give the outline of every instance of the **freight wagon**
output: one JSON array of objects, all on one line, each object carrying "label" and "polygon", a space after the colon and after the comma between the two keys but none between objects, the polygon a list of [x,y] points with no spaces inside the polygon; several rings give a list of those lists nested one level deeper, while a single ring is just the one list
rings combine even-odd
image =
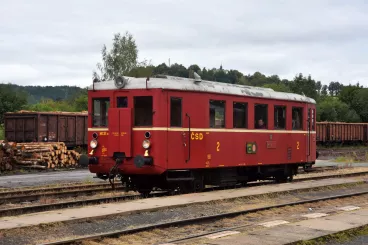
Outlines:
[{"label": "freight wagon", "polygon": [[321,145],[344,144],[360,144],[367,143],[368,139],[368,123],[354,123],[332,122],[317,122],[316,129],[316,136],[317,144]]},{"label": "freight wagon", "polygon": [[88,116],[88,112],[79,112],[75,113],[69,112],[41,112],[22,111],[18,112],[13,112],[5,113],[4,117],[5,125],[5,137],[8,141],[17,142],[64,142],[67,147],[85,146],[87,144]]}]

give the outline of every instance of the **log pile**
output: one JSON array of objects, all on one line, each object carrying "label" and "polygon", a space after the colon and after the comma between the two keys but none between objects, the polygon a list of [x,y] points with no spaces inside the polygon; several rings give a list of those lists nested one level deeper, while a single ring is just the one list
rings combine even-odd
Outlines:
[{"label": "log pile", "polygon": [[70,168],[76,168],[80,155],[79,153],[73,150],[67,150],[67,148],[63,142],[51,142],[41,143],[37,142],[35,143],[2,143],[1,150],[0,151],[1,171],[11,170],[15,168],[32,169],[51,169]]},{"label": "log pile", "polygon": [[2,141],[0,141],[0,170],[1,172],[14,170],[13,169],[14,167],[14,155],[13,144]]}]

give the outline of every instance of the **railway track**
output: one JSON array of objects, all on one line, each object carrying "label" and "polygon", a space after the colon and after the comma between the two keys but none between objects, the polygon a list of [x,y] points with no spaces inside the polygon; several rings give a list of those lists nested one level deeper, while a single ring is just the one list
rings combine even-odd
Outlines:
[{"label": "railway track", "polygon": [[[109,192],[113,191],[110,187],[106,187],[102,187],[84,188],[76,190],[71,190],[56,192],[58,191],[53,191],[49,192],[49,191],[37,193],[31,192],[28,193],[30,194],[25,194],[21,192],[19,194],[17,193],[12,193],[0,194],[0,204],[18,203],[25,202],[31,202],[39,200],[42,198],[60,198],[73,197],[77,197],[81,195],[90,195],[105,192]],[[124,190],[124,187],[120,186],[115,188],[116,191],[120,191]]]},{"label": "railway track", "polygon": [[[92,198],[80,200],[75,200],[63,202],[59,202],[47,204],[36,205],[15,207],[7,208],[0,209],[0,217],[31,213],[71,207],[76,207],[86,205],[90,205],[107,203],[120,201],[124,201],[142,198],[140,194],[125,194],[111,197],[104,197]],[[305,177],[294,179],[294,182],[306,181],[323,179],[330,178],[351,177],[368,175],[368,171],[364,171],[366,172],[361,172],[344,174],[326,175],[310,177]],[[264,181],[258,182],[250,183],[245,187],[258,186],[270,184],[275,183],[272,181]],[[159,192],[155,192],[149,195],[149,197],[158,197],[168,195],[168,192],[164,191]],[[205,191],[211,191],[225,189],[234,188],[232,187],[225,188],[223,187],[210,187],[205,189]]]},{"label": "railway track", "polygon": [[[44,245],[70,245],[79,244],[84,241],[92,241],[107,238],[115,238],[123,235],[134,234],[138,234],[141,232],[147,232],[156,229],[163,229],[173,227],[177,229],[184,226],[193,225],[203,225],[221,220],[225,218],[233,218],[242,215],[254,213],[272,209],[285,208],[283,207],[308,204],[338,199],[368,195],[368,190],[363,191],[338,195],[331,195],[323,197],[310,198],[306,197],[305,200],[299,201],[289,202],[281,204],[270,205],[258,208],[248,209],[237,211],[199,217],[187,219],[183,219],[174,221],[157,223],[130,229],[126,229],[110,232],[98,234],[83,236],[76,238],[53,242],[41,243]],[[212,234],[241,228],[245,228],[251,225],[247,224],[229,228],[219,228],[206,232],[198,232],[197,228],[191,228],[195,230],[193,233],[187,232],[192,235],[181,238],[162,242],[169,244],[187,241]]]},{"label": "railway track", "polygon": [[[56,187],[32,188],[31,189],[25,188],[14,190],[6,190],[0,191],[0,204],[27,202],[32,202],[44,198],[51,197],[56,198],[75,197],[81,195],[89,195],[108,191],[112,191],[110,183],[102,183],[100,184],[93,184],[77,185],[79,184]],[[325,167],[317,167],[306,170],[302,170],[301,174],[306,174],[310,173],[332,171],[338,169],[333,166],[327,166]],[[115,184],[116,190],[123,190],[121,183]]]}]

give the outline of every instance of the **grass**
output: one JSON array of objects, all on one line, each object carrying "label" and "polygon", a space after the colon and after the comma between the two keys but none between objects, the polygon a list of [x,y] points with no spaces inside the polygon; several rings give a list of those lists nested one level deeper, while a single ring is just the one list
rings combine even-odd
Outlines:
[{"label": "grass", "polygon": [[349,164],[363,162],[367,162],[368,160],[368,152],[364,152],[364,154],[360,153],[357,154],[356,150],[351,152],[344,155],[339,156],[333,160],[336,162]]},{"label": "grass", "polygon": [[312,240],[304,241],[296,243],[296,245],[321,245],[333,242],[344,243],[353,239],[360,236],[364,236],[368,235],[368,225],[361,227],[341,232],[336,233],[331,235],[329,235]]}]

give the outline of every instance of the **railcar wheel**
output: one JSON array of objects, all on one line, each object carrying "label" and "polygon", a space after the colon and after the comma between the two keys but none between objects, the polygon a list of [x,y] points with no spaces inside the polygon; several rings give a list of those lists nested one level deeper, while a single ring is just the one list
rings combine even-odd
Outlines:
[{"label": "railcar wheel", "polygon": [[292,182],[293,180],[293,175],[283,175],[285,174],[281,175],[275,176],[275,179],[277,183],[285,183]]},{"label": "railcar wheel", "polygon": [[151,189],[138,189],[138,191],[141,195],[143,198],[147,198],[151,192],[153,190]]},{"label": "railcar wheel", "polygon": [[247,186],[248,181],[247,183],[247,181],[244,181],[239,184],[243,187]]},{"label": "railcar wheel", "polygon": [[204,188],[203,179],[201,178],[199,179],[197,179],[193,181],[193,191],[196,192],[202,192]]}]

